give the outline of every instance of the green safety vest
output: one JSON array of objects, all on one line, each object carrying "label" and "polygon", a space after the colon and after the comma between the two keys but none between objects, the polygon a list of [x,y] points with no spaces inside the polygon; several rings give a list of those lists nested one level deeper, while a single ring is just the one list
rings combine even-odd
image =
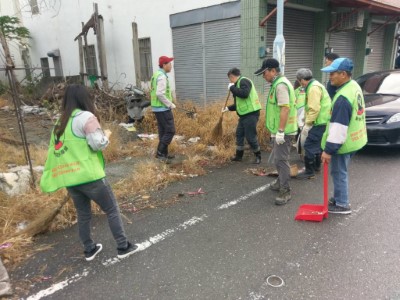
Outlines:
[{"label": "green safety vest", "polygon": [[240,77],[238,81],[236,82],[235,86],[236,86],[240,87],[240,83],[243,78],[249,80],[251,84],[251,89],[248,97],[244,98],[236,97],[236,110],[239,115],[244,115],[261,109],[261,105],[258,96],[257,92],[252,81],[249,79],[245,77]]},{"label": "green safety vest", "polygon": [[328,122],[330,118],[331,100],[331,99],[326,89],[322,84],[315,80],[312,80],[308,85],[306,89],[306,101],[305,108],[306,114],[309,110],[307,98],[307,97],[309,89],[313,86],[316,86],[320,88],[322,92],[322,98],[320,101],[320,111],[316,120],[313,126],[324,125]]},{"label": "green safety vest", "polygon": [[167,107],[164,103],[159,100],[156,94],[157,88],[157,80],[159,76],[164,75],[167,77],[167,85],[165,93],[166,98],[170,101],[173,102],[172,91],[171,91],[169,82],[168,77],[164,71],[160,69],[155,73],[153,75],[151,79],[151,91],[150,96],[151,94],[151,106],[154,107]]},{"label": "green safety vest", "polygon": [[61,188],[74,186],[95,181],[105,177],[104,169],[105,165],[102,151],[93,151],[88,144],[85,138],[77,137],[72,131],[72,121],[75,116],[80,110],[76,109],[73,112],[68,122],[64,132],[57,144],[56,141],[56,136],[53,129],[49,145],[48,154],[40,184],[42,192],[53,192]]},{"label": "green safety vest", "polygon": [[[352,114],[348,128],[347,137],[345,141],[339,149],[337,154],[344,154],[353,152],[358,150],[365,146],[367,142],[366,122],[365,115],[365,107],[364,100],[361,88],[354,80],[350,80],[336,92],[332,104],[332,109],[338,97],[342,96],[346,98],[350,103],[352,107]],[[329,122],[328,122],[325,133],[324,133],[321,144],[322,149],[325,149],[325,147],[329,132]]]},{"label": "green safety vest", "polygon": [[295,106],[295,95],[294,90],[291,84],[286,77],[280,76],[275,79],[271,86],[268,96],[266,106],[266,127],[272,134],[276,134],[279,128],[280,118],[280,109],[276,96],[276,86],[281,83],[285,84],[288,88],[289,92],[289,114],[287,122],[284,130],[285,134],[296,133],[298,129],[297,122],[297,110]]},{"label": "green safety vest", "polygon": [[295,98],[296,108],[299,109],[305,106],[306,96],[306,94],[304,88],[300,86],[294,90],[295,94]]}]

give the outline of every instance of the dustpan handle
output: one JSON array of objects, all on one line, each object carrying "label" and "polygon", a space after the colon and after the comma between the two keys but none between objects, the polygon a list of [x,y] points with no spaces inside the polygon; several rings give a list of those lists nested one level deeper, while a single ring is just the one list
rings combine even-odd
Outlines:
[{"label": "dustpan handle", "polygon": [[329,177],[328,170],[328,163],[324,162],[326,163],[323,163],[323,173],[324,171],[323,178],[323,188],[324,206],[324,210],[327,210],[328,208],[328,175]]}]

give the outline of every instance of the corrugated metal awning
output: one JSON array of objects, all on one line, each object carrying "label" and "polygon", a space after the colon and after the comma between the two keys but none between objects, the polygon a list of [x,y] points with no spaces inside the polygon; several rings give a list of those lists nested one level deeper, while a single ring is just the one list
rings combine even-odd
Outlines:
[{"label": "corrugated metal awning", "polygon": [[385,15],[396,15],[400,16],[400,5],[398,1],[390,0],[379,0],[381,1],[373,0],[355,0],[351,1],[345,0],[330,0],[330,4],[331,3],[336,6],[347,7],[358,8],[369,11],[374,14]]}]

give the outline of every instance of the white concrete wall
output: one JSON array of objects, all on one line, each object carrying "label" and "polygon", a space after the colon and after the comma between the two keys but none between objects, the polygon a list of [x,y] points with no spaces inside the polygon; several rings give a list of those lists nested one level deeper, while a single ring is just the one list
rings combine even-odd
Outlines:
[{"label": "white concrete wall", "polygon": [[[169,20],[171,14],[237,0],[117,0],[97,0],[99,12],[104,18],[104,23],[108,70],[110,86],[118,80],[117,88],[122,88],[129,83],[135,84],[132,39],[132,22],[137,22],[139,38],[150,37],[152,48],[152,61],[154,72],[158,67],[158,58],[162,55],[173,56],[172,35]],[[64,76],[79,74],[78,43],[73,40],[81,31],[81,22],[87,23],[93,11],[93,2],[84,0],[68,0],[51,9],[42,6],[40,14],[33,16],[29,13],[23,12],[23,23],[31,32],[33,38],[31,42],[31,57],[33,65],[40,66],[40,57],[47,57],[47,52],[56,49],[60,49],[62,59]],[[91,29],[88,38],[89,44],[95,43],[96,39]],[[174,74],[172,70],[170,78],[174,90]],[[28,0],[19,0],[23,4]],[[52,58],[48,59],[52,67]],[[61,3],[61,0],[51,2]],[[120,74],[126,74],[126,78]]]}]

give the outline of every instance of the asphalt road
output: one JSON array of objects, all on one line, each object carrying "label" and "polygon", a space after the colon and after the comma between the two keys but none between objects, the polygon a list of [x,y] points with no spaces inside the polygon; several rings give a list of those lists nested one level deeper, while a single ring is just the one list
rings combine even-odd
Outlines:
[{"label": "asphalt road", "polygon": [[[201,188],[206,194],[182,197],[180,202],[168,207],[144,211],[128,216],[133,219],[133,224],[126,224],[126,230],[129,237],[142,246],[143,250],[122,261],[116,259],[115,245],[108,229],[105,216],[98,216],[93,223],[95,240],[103,243],[103,251],[91,262],[84,262],[75,226],[68,230],[40,237],[40,243],[55,245],[52,249],[41,252],[10,275],[13,282],[30,282],[28,295],[23,296],[30,299],[255,299],[400,299],[400,189],[399,184],[400,150],[365,149],[353,158],[350,168],[350,194],[353,213],[348,216],[331,215],[321,223],[298,221],[293,220],[299,205],[306,203],[322,203],[322,175],[313,180],[292,182],[293,197],[287,206],[278,207],[273,204],[275,193],[267,189],[274,178],[250,175],[242,171],[252,166],[248,162],[236,163],[220,169],[213,170],[208,175],[173,184],[165,190],[157,193],[153,197],[167,198]],[[266,280],[269,275],[276,275],[283,279],[284,284],[280,287],[271,287]],[[16,294],[22,297],[24,289],[17,285]],[[267,162],[268,154],[263,153],[263,165]]]}]

